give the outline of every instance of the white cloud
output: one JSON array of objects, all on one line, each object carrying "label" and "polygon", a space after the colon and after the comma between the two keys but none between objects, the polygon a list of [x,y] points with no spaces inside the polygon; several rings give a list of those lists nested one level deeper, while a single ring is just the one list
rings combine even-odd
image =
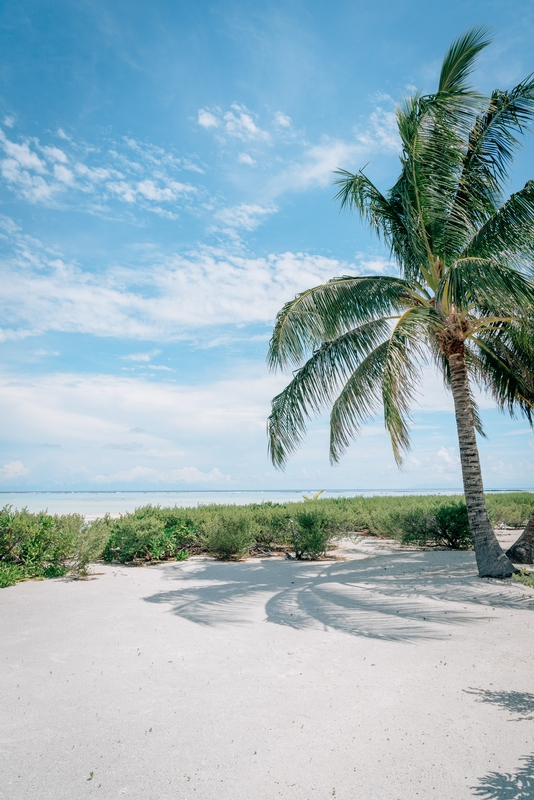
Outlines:
[{"label": "white cloud", "polygon": [[9,128],[13,128],[15,123],[15,117],[13,116],[9,116],[9,115],[4,117],[3,124],[4,125]]},{"label": "white cloud", "polygon": [[27,170],[21,170],[19,162],[11,158],[2,160],[0,164],[2,175],[8,184],[17,189],[20,195],[31,202],[44,202],[48,201],[59,187],[57,185],[49,184],[40,176],[31,175]]},{"label": "white cloud", "polygon": [[269,133],[259,128],[254,121],[252,114],[244,105],[236,104],[232,104],[231,111],[226,112],[223,117],[225,131],[230,135],[238,138],[244,141],[269,141],[270,137]]},{"label": "white cloud", "polygon": [[356,131],[357,140],[363,144],[366,148],[377,150],[387,153],[399,153],[401,144],[398,132],[396,116],[394,111],[387,111],[379,107],[372,112],[367,129],[362,132]]},{"label": "white cloud", "polygon": [[[0,272],[3,288],[0,298],[0,312],[3,325],[0,340],[37,334],[47,331],[81,332],[95,335],[155,341],[197,336],[200,329],[222,324],[271,323],[281,306],[298,292],[340,274],[360,274],[362,268],[356,264],[304,253],[273,254],[263,258],[248,258],[220,250],[191,252],[188,257],[162,254],[152,247],[143,270],[115,266],[97,274],[86,271],[38,247],[38,243],[15,230],[10,233],[15,255],[0,262]],[[216,220],[223,229],[229,231],[254,230],[275,208],[246,204],[223,211]]]},{"label": "white cloud", "polygon": [[31,351],[33,355],[42,356],[59,356],[61,352],[57,351],[51,351],[40,348],[35,350]]},{"label": "white cloud", "polygon": [[203,109],[199,109],[198,114],[198,123],[201,127],[208,128],[215,128],[219,127],[220,123],[219,119],[212,113],[208,111]]},{"label": "white cloud", "polygon": [[[195,186],[177,179],[182,169],[203,171],[188,159],[184,161],[164,149],[151,144],[140,143],[128,137],[113,143],[104,140],[101,147],[90,147],[83,143],[74,143],[65,135],[65,148],[61,149],[53,145],[41,145],[38,140],[26,140],[21,143],[10,141],[0,129],[0,145],[7,156],[0,161],[0,169],[5,180],[12,190],[30,202],[57,205],[68,196],[70,204],[74,202],[84,210],[94,214],[110,216],[109,202],[117,201],[173,219],[177,217],[174,208],[177,204],[186,202],[188,195],[196,191]],[[31,147],[31,143],[45,156],[50,168]],[[124,150],[135,151],[137,160],[133,161]],[[72,169],[67,165],[71,161]]]},{"label": "white cloud", "polygon": [[364,130],[356,129],[354,139],[349,141],[328,137],[324,137],[321,143],[307,146],[301,159],[287,167],[271,180],[269,190],[271,197],[290,191],[304,191],[318,186],[324,187],[332,183],[335,170],[339,168],[350,169],[354,164],[356,169],[363,167],[363,159],[374,153],[394,154],[398,152],[400,144],[396,130],[395,114],[378,107],[373,111]]},{"label": "white cloud", "polygon": [[245,153],[240,153],[238,157],[238,163],[245,164],[252,166],[256,163],[255,161],[249,154]]},{"label": "white cloud", "polygon": [[13,142],[6,138],[4,133],[0,130],[0,143],[8,156],[16,161],[21,168],[33,170],[40,173],[46,172],[46,167],[44,163],[34,151],[32,151],[27,143],[20,144]]},{"label": "white cloud", "polygon": [[274,120],[274,124],[279,127],[286,128],[290,128],[292,124],[292,121],[290,117],[284,114],[280,111],[278,111],[275,116]]},{"label": "white cloud", "polygon": [[67,185],[74,185],[74,175],[70,169],[60,164],[55,164],[53,170],[55,178],[60,182]]},{"label": "white cloud", "polygon": [[244,203],[230,208],[222,209],[215,213],[214,218],[230,228],[238,228],[249,231],[255,230],[261,223],[263,219],[277,211],[276,206],[263,206],[256,204],[250,204]]},{"label": "white cloud", "polygon": [[110,182],[107,184],[107,188],[125,202],[134,204],[136,197],[136,189],[123,180],[119,182]]},{"label": "white cloud", "polygon": [[0,470],[0,480],[10,480],[22,477],[28,475],[31,471],[25,467],[21,461],[15,461],[4,465]]},{"label": "white cloud", "polygon": [[288,191],[304,191],[317,186],[324,187],[332,183],[334,170],[352,163],[356,157],[362,156],[364,152],[364,146],[359,142],[347,142],[340,140],[325,139],[322,144],[308,147],[301,161],[290,166],[272,180],[270,186],[270,192],[275,196]]},{"label": "white cloud", "polygon": [[[203,109],[198,110],[198,124],[207,129],[212,128],[216,129],[222,128],[227,135],[248,142],[270,142],[271,137],[268,132],[260,128],[255,120],[256,115],[242,104],[233,103],[228,111],[223,113],[219,108],[214,112]],[[290,119],[281,115],[280,119]]]},{"label": "white cloud", "polygon": [[154,350],[148,353],[134,353],[119,357],[123,360],[131,361],[136,362],[150,362],[153,357],[161,352],[160,350]]},{"label": "white cloud", "polygon": [[[266,375],[266,367],[247,364],[227,379],[199,385],[181,385],[176,382],[153,381],[140,377],[59,373],[22,378],[0,373],[0,412],[3,422],[6,446],[33,448],[32,479],[48,483],[56,479],[76,483],[93,478],[98,483],[194,484],[227,484],[236,458],[242,459],[254,437],[258,442],[262,463],[265,457],[265,423],[271,397],[278,392],[285,379],[280,376]],[[22,476],[18,462],[14,467],[5,466],[4,475]],[[35,449],[35,442],[52,442],[60,447]]]},{"label": "white cloud", "polygon": [[229,475],[223,475],[219,468],[214,468],[209,472],[203,472],[195,467],[186,467],[178,469],[163,471],[147,467],[137,466],[129,469],[106,475],[96,475],[91,481],[98,484],[142,482],[145,484],[164,483],[168,485],[184,483],[188,484],[227,483],[231,480]]},{"label": "white cloud", "polygon": [[54,146],[43,146],[42,151],[50,162],[51,161],[60,163],[65,164],[68,162],[68,158],[65,152],[58,148]]},{"label": "white cloud", "polygon": [[445,467],[449,468],[453,467],[454,469],[460,465],[460,459],[458,454],[455,448],[451,447],[449,448],[441,447],[438,451],[437,455],[440,460],[444,463]]},{"label": "white cloud", "polygon": [[120,178],[123,177],[121,173],[111,169],[105,168],[90,168],[82,163],[77,163],[75,167],[77,174],[88,178],[92,182],[98,182],[106,180],[112,177],[116,177]]},{"label": "white cloud", "polygon": [[369,258],[362,255],[361,254],[359,262],[359,270],[360,274],[370,274],[383,275],[395,273],[398,273],[397,265],[389,259],[382,257]]}]

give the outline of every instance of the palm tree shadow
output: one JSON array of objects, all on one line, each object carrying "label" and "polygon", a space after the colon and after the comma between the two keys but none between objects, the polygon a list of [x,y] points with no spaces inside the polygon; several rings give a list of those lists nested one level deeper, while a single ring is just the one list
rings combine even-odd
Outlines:
[{"label": "palm tree shadow", "polygon": [[534,693],[511,691],[494,691],[477,688],[471,688],[464,691],[468,694],[476,695],[477,702],[493,703],[519,716],[510,721],[528,721],[534,719]]},{"label": "palm tree shadow", "polygon": [[176,615],[202,625],[228,623],[249,624],[259,605],[264,604],[267,622],[299,629],[314,627],[332,629],[352,635],[404,642],[443,638],[453,624],[473,624],[490,618],[489,607],[527,607],[529,602],[515,592],[504,592],[499,585],[478,580],[473,573],[473,557],[471,553],[429,552],[418,551],[366,556],[358,560],[330,563],[321,562],[301,563],[266,559],[241,563],[226,563],[207,561],[166,566],[166,577],[179,585],[175,588],[144,598],[147,602],[169,604]]},{"label": "palm tree shadow", "polygon": [[473,788],[475,796],[488,800],[531,800],[534,796],[534,754],[520,758],[524,765],[520,767],[516,774],[492,772],[480,779],[479,785]]}]

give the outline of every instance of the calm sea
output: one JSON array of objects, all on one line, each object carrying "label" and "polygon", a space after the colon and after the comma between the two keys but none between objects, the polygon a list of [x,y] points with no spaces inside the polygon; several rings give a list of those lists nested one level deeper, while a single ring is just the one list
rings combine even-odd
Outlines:
[{"label": "calm sea", "polygon": [[[113,517],[147,504],[166,506],[193,507],[204,504],[229,504],[244,505],[250,503],[303,501],[303,494],[313,495],[314,490],[288,490],[239,491],[150,491],[52,492],[0,492],[0,506],[10,505],[17,509],[26,508],[32,512],[46,510],[53,514],[79,513],[92,520],[109,512]],[[452,495],[461,493],[460,489],[435,489],[424,491],[326,491],[320,496],[324,498],[360,496],[389,496],[411,494],[423,495],[432,494]]]}]

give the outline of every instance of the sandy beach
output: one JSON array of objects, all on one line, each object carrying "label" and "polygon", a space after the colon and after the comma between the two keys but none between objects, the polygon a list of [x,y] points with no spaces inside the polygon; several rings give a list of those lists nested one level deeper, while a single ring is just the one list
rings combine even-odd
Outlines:
[{"label": "sandy beach", "polygon": [[403,550],[387,542],[364,540],[337,550],[338,560],[305,563],[272,558],[227,564],[205,558],[144,568],[95,566],[90,580],[26,582],[1,591],[1,800],[61,800],[128,797],[140,800],[255,800],[333,798],[340,800],[466,800],[473,797],[504,799],[534,797],[533,591],[511,581],[478,580],[472,553]]}]

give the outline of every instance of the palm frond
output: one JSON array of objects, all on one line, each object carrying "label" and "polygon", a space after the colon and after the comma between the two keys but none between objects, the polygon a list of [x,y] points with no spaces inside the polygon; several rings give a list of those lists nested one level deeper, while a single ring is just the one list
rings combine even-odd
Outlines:
[{"label": "palm frond", "polygon": [[510,91],[494,91],[485,110],[476,120],[471,132],[455,199],[451,208],[450,219],[444,238],[447,255],[457,254],[466,244],[466,231],[472,233],[494,214],[501,202],[501,196],[514,153],[519,144],[518,135],[525,132],[534,114],[534,81],[530,76]]},{"label": "palm frond", "polygon": [[410,417],[410,407],[413,400],[415,391],[420,382],[420,368],[427,358],[426,343],[436,328],[440,326],[439,315],[431,308],[411,308],[399,319],[389,339],[382,380],[382,399],[384,410],[384,421],[390,437],[396,463],[400,465],[403,460],[403,455],[410,447],[409,427]]},{"label": "palm frond", "polygon": [[531,320],[529,325],[513,323],[503,325],[498,336],[485,333],[475,338],[475,343],[478,347],[478,373],[481,381],[490,392],[501,411],[506,409],[512,417],[517,411],[526,417],[530,424],[534,427],[534,326]]},{"label": "palm frond", "polygon": [[513,194],[480,228],[471,238],[460,257],[472,257],[498,259],[503,261],[520,269],[532,269],[534,265],[534,181],[528,180],[523,189]]},{"label": "palm frond", "polygon": [[282,468],[289,455],[296,450],[306,430],[306,422],[312,415],[316,415],[332,397],[340,383],[353,373],[363,358],[386,338],[389,332],[389,324],[387,319],[379,319],[352,330],[335,340],[323,344],[297,373],[285,389],[273,399],[271,413],[268,419],[269,454],[274,466]]},{"label": "palm frond", "polygon": [[492,42],[490,37],[491,29],[487,26],[474,26],[452,43],[444,58],[439,81],[438,92],[449,93],[464,93],[470,90],[466,82],[474,67],[475,60],[480,52]]},{"label": "palm frond", "polygon": [[421,258],[426,259],[426,250],[419,237],[419,232],[406,213],[405,206],[398,196],[385,197],[362,171],[356,174],[338,168],[334,174],[341,176],[333,182],[339,189],[334,199],[339,201],[341,209],[356,210],[374,233],[387,244],[391,252],[407,274],[416,274]]},{"label": "palm frond", "polygon": [[373,350],[360,364],[347,381],[333,406],[330,418],[330,461],[335,464],[349,445],[351,440],[358,434],[362,427],[376,412],[380,405],[383,370],[387,355],[389,342],[385,341]]},{"label": "palm frond", "polygon": [[498,317],[523,315],[530,308],[534,314],[534,284],[515,269],[506,265],[487,258],[469,257],[458,260],[447,272],[436,292],[436,302],[442,305],[447,315],[453,306],[458,310],[472,306],[484,315]]},{"label": "palm frond", "polygon": [[469,132],[480,109],[481,99],[477,96],[461,94],[457,95],[438,94],[417,99],[411,98],[397,112],[399,131],[403,145],[401,160],[402,174],[388,199],[398,198],[403,208],[405,225],[418,233],[412,237],[415,244],[419,244],[417,256],[420,262],[424,260],[431,266],[438,256],[443,257],[443,233],[450,221],[451,207],[458,190],[458,185],[465,157]]},{"label": "palm frond", "polygon": [[414,287],[402,279],[388,276],[358,277],[344,276],[330,281],[301,294],[286,304],[278,314],[268,353],[268,363],[271,368],[282,368],[287,365],[298,366],[306,355],[328,341],[334,340],[349,330],[377,318],[395,313],[410,298],[415,296]]},{"label": "palm frond", "polygon": [[[402,454],[409,446],[408,424],[410,403],[419,380],[420,365],[425,359],[425,342],[430,327],[440,324],[438,314],[430,307],[412,307],[398,320],[388,340],[375,349],[359,366],[349,378],[333,406],[330,423],[330,455],[332,462],[336,462],[367,420],[375,413],[381,401],[383,405],[386,428],[389,432],[397,464],[402,462]],[[426,336],[420,336],[423,328],[426,332]]]}]

